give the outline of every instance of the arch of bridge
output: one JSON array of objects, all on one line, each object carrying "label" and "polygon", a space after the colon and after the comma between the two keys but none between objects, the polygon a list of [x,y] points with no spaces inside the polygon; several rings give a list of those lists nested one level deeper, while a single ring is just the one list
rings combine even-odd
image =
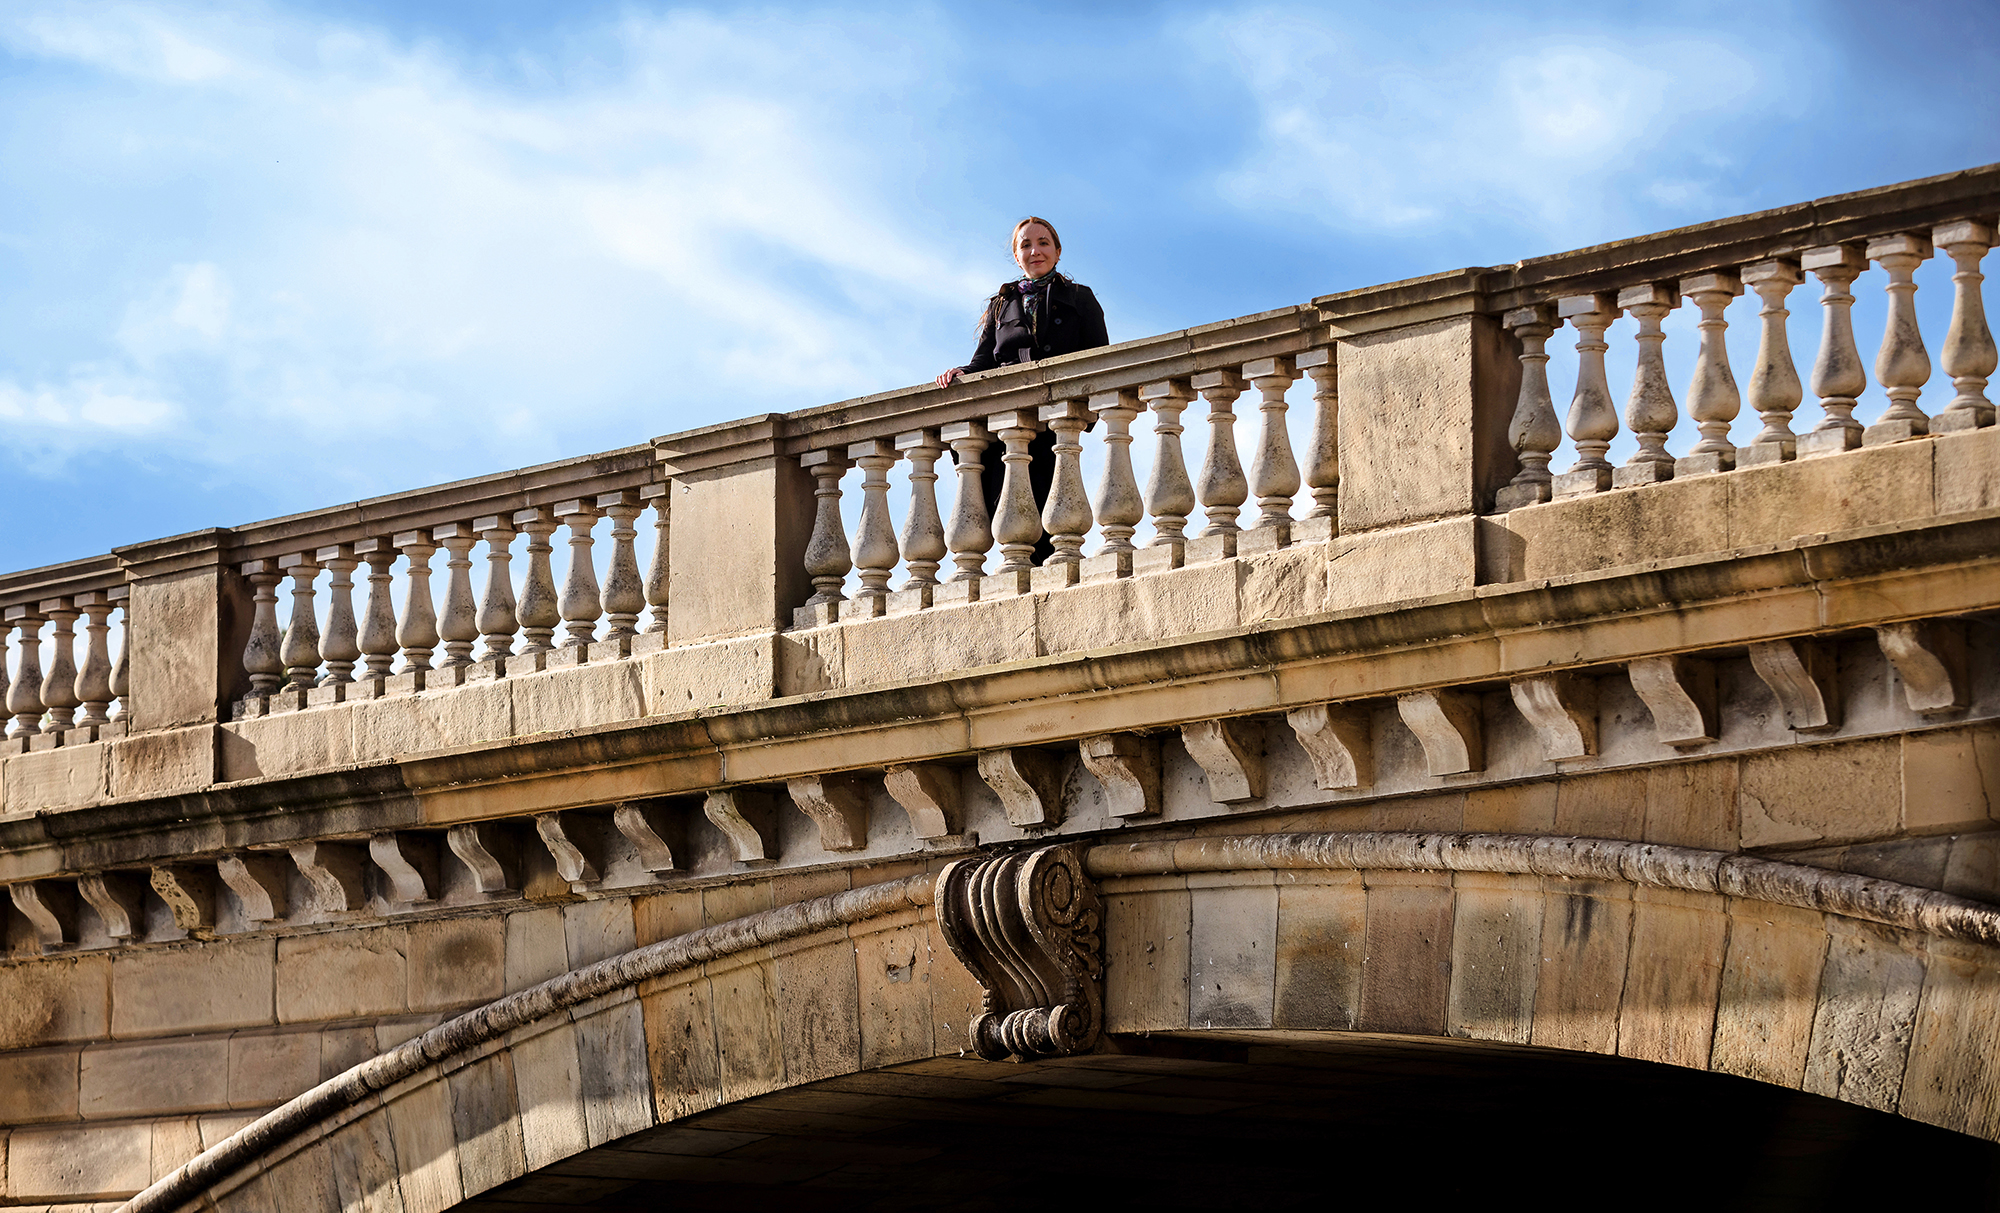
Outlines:
[{"label": "arch of bridge", "polygon": [[[1632,1058],[1735,1075],[1831,1097],[1989,1140],[2000,1140],[2000,1062],[1990,1045],[2000,1005],[2000,911],[1926,890],[1738,856],[1621,842],[1490,835],[1255,835],[1067,849],[1093,879],[1099,913],[1074,937],[1102,955],[1101,1024],[1112,1040],[1151,1033],[1356,1033],[1459,1038]],[[128,1209],[442,1209],[592,1149],[725,1105],[840,1076],[978,1051],[982,986],[952,952],[979,951],[978,934],[939,919],[938,877],[923,873],[738,919],[618,956],[466,1014],[299,1097],[140,1194]]]}]

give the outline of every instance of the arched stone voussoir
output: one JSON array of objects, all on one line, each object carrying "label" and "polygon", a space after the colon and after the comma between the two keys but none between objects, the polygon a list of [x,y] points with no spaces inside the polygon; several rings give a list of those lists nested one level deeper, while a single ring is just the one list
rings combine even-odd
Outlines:
[{"label": "arched stone voussoir", "polygon": [[1105,1023],[1108,1033],[1241,1030],[1364,1032],[1461,1038],[1610,1054],[1731,1074],[1830,1097],[1996,1141],[2000,1130],[2000,909],[1926,889],[1739,855],[1607,840],[1494,835],[1326,834],[1236,836],[1095,847],[1087,860],[1106,907]]}]

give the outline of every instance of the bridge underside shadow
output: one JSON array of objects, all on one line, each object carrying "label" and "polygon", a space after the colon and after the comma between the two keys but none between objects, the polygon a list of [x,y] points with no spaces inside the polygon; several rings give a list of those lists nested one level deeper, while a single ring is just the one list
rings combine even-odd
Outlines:
[{"label": "bridge underside shadow", "polygon": [[1325,1208],[1330,1198],[1391,1188],[1417,1204],[1503,1194],[1575,1207],[1606,1203],[1760,1210],[1849,1206],[1856,1198],[1949,1192],[1956,1208],[2000,1208],[2000,1145],[1832,1100],[1724,1075],[1612,1057],[1435,1039],[1262,1031],[1119,1037],[1109,1053],[1016,1066],[948,1057],[828,1080],[735,1103],[587,1151],[458,1205],[453,1213],[539,1213],[546,1210],[1018,1209],[1047,1199],[1110,1193],[1167,1207]]}]

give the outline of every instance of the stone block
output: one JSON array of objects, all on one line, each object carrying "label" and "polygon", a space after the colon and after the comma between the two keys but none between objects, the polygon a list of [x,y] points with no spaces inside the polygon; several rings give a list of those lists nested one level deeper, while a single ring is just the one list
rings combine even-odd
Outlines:
[{"label": "stone block", "polygon": [[1042,598],[1036,622],[1043,654],[1081,652],[1117,645],[1188,636],[1237,626],[1239,566],[1225,562],[1167,571],[1121,581],[1085,585]]},{"label": "stone block", "polygon": [[8,1136],[8,1197],[14,1202],[98,1200],[118,1200],[136,1193],[151,1183],[152,1130],[147,1123],[131,1123],[63,1128],[17,1129]]},{"label": "stone block", "polygon": [[116,956],[112,967],[111,1032],[116,1038],[182,1032],[210,1031],[270,1024],[274,1016],[275,942],[269,938],[207,942],[198,949],[175,948]]},{"label": "stone block", "polygon": [[664,649],[642,660],[647,714],[659,715],[718,705],[760,702],[772,698],[779,683],[777,635],[766,635],[721,642]]},{"label": "stone block", "polygon": [[1624,1056],[1699,1069],[1708,1068],[1714,1035],[1721,969],[1730,920],[1717,909],[1714,896],[1643,887],[1634,888],[1631,943],[1618,1023],[1618,1054]]},{"label": "stone block", "polygon": [[520,1112],[521,1134],[529,1167],[535,1170],[588,1148],[590,1143],[575,1025],[563,1023],[552,1029],[518,1041],[512,1047],[516,1102]]},{"label": "stone block", "polygon": [[162,1041],[96,1047],[83,1052],[79,1073],[79,1109],[87,1120],[226,1110],[228,1106],[229,1041],[223,1037],[190,1040]]},{"label": "stone block", "polygon": [[1827,533],[1930,518],[1934,508],[1931,443],[1916,443],[1866,449],[1840,460],[1805,460],[1743,470],[1724,479],[1729,491],[1726,546],[1737,548],[1780,542],[1805,534]]},{"label": "stone block", "polygon": [[611,898],[576,903],[562,908],[569,968],[574,969],[633,950],[636,946],[635,929],[630,900],[626,898]]},{"label": "stone block", "polygon": [[725,1103],[762,1094],[786,1085],[783,1032],[777,1004],[775,975],[766,949],[753,949],[726,962],[709,965],[720,1064],[721,1096]]},{"label": "stone block", "polygon": [[1189,1025],[1194,1028],[1269,1027],[1274,1011],[1277,946],[1278,892],[1269,873],[1198,873],[1187,878],[1191,908],[1189,951]]},{"label": "stone block", "polygon": [[931,957],[927,932],[915,914],[897,915],[868,924],[871,929],[854,936],[860,1027],[861,1062],[864,1070],[935,1055],[933,1020],[929,999]]},{"label": "stone block", "polygon": [[156,1182],[203,1151],[200,1117],[188,1116],[156,1120],[152,1122],[152,1178]]},{"label": "stone block", "polygon": [[397,1160],[386,1114],[378,1108],[361,1116],[323,1138],[318,1147],[327,1153],[340,1209],[384,1209],[394,1213],[401,1207],[396,1195]]},{"label": "stone block", "polygon": [[1453,927],[1453,903],[1449,874],[1428,872],[1368,872],[1367,921],[1359,1030],[1442,1036],[1446,1028]]},{"label": "stone block", "polygon": [[17,1126],[43,1122],[73,1120],[79,1115],[80,1067],[79,1050],[68,1048],[0,1053],[0,1125]]},{"label": "stone block", "polygon": [[[128,622],[126,650],[132,655],[129,677],[134,727],[145,732],[217,721],[220,705],[243,691],[234,685],[251,623],[250,587],[234,569],[211,564],[153,576],[142,570],[131,584],[124,617]],[[207,552],[188,551],[191,560],[214,559],[218,554],[208,536],[186,536],[197,546],[209,544]]]},{"label": "stone block", "polygon": [[602,663],[508,679],[505,685],[512,692],[512,734],[524,736],[641,719],[647,714],[647,692],[644,663],[625,661]]},{"label": "stone block", "polygon": [[277,940],[277,1015],[280,1022],[291,1023],[402,1014],[407,1010],[406,970],[410,931],[403,927],[359,928],[334,934],[288,937]]},{"label": "stone block", "polygon": [[[1267,620],[1294,618],[1326,611],[1328,566],[1324,547],[1307,547],[1274,549],[1252,554],[1247,551],[1239,554],[1241,622],[1246,625]],[[1273,528],[1263,528],[1248,535],[1268,535]]]},{"label": "stone block", "polygon": [[1902,795],[1900,740],[1888,738],[1808,747],[1800,746],[1748,756],[1743,760],[1737,797],[1742,846],[1753,847],[1809,842],[1859,840],[1891,836],[1900,827]]},{"label": "stone block", "polygon": [[451,1116],[459,1167],[461,1189],[467,1197],[473,1196],[516,1178],[528,1171],[514,1089],[515,1083],[512,1054],[503,1050],[450,1073],[448,1080],[451,1099]]},{"label": "stone block", "polygon": [[2000,1083],[1990,1042],[1994,1024],[2000,1021],[2000,968],[1994,965],[1991,949],[1933,937],[1927,941],[1926,973],[1913,1029],[1897,1110],[1899,1115],[1990,1140],[2000,1133]]},{"label": "stone block", "polygon": [[[701,469],[677,470],[674,452],[667,452],[673,525],[668,574],[668,644],[687,644],[704,639],[770,632],[790,622],[779,614],[810,596],[804,560],[814,514],[813,482],[794,459],[772,453],[769,438],[746,436],[739,461]],[[769,424],[761,419],[739,424],[747,427]]]},{"label": "stone block", "polygon": [[233,722],[222,727],[219,743],[219,778],[224,781],[276,776],[351,764],[356,761],[354,741],[354,709],[331,707]]},{"label": "stone block", "polygon": [[1932,440],[1935,513],[1940,516],[2000,507],[2000,428],[1990,426],[1965,433],[1939,435]]},{"label": "stone block", "polygon": [[1560,500],[1547,505],[1509,513],[1501,521],[1522,540],[1517,579],[1536,580],[1728,549],[1727,514],[1730,475],[1653,485],[1640,492],[1606,492]]},{"label": "stone block", "polygon": [[1952,729],[1904,734],[1902,741],[1902,824],[1905,831],[1916,833],[1981,827],[1990,817],[1995,806],[1992,790],[1986,787],[1976,746],[1976,729]]},{"label": "stone block", "polygon": [[204,789],[216,780],[219,730],[216,726],[206,725],[134,735],[109,742],[108,780],[109,794],[114,798],[164,795]]},{"label": "stone block", "polygon": [[792,1083],[803,1083],[860,1069],[859,997],[853,951],[843,932],[833,932],[774,947],[773,973],[784,1076]]},{"label": "stone block", "polygon": [[1828,945],[1820,975],[1802,1090],[1881,1111],[1893,1113],[1902,1087],[1920,995],[1925,981],[1925,962],[1919,945],[1882,926],[1827,916]]},{"label": "stone block", "polygon": [[0,804],[9,814],[82,806],[103,799],[108,793],[107,743],[64,746],[53,750],[11,756],[0,761]]},{"label": "stone block", "polygon": [[845,639],[849,630],[837,628],[776,636],[776,694],[781,697],[809,694],[837,688],[845,684]]},{"label": "stone block", "polygon": [[228,1041],[228,1103],[234,1108],[257,1108],[281,1104],[315,1086],[321,1079],[322,1040],[317,1032],[288,1032],[284,1033],[237,1034]]},{"label": "stone block", "polygon": [[558,976],[569,969],[563,911],[556,906],[510,913],[506,919],[504,982],[506,992],[517,992]]},{"label": "stone block", "polygon": [[1328,562],[1325,610],[1338,611],[1431,597],[1471,588],[1475,584],[1477,567],[1476,520],[1463,518],[1363,535],[1340,534],[1324,549]]},{"label": "stone block", "polygon": [[930,990],[935,1050],[939,1057],[950,1053],[971,1054],[973,1045],[969,1029],[973,1018],[984,1010],[984,990],[953,953],[934,916],[926,915],[924,921],[930,959]]},{"label": "stone block", "polygon": [[1553,779],[1528,783],[1468,789],[1463,802],[1463,829],[1472,832],[1524,833],[1535,834],[1554,833],[1559,783]]},{"label": "stone block", "polygon": [[1544,884],[1543,921],[1540,939],[1542,963],[1538,976],[1531,1043],[1538,1046],[1612,1054],[1617,1049],[1620,996],[1625,984],[1632,920],[1632,905],[1624,887],[1550,881]]},{"label": "stone block", "polygon": [[1651,767],[1646,771],[1644,839],[1653,843],[1729,851],[1738,849],[1738,763],[1734,758]]},{"label": "stone block", "polygon": [[514,735],[510,704],[510,689],[518,680],[511,677],[497,682],[483,683],[431,694],[395,696],[353,705],[356,756],[361,760],[376,760],[503,739]]},{"label": "stone block", "polygon": [[1823,914],[1774,905],[1738,901],[1732,907],[1726,958],[1722,970],[1711,1068],[1788,1088],[1798,1088],[1804,1077],[1827,940]]},{"label": "stone block", "polygon": [[1589,772],[1566,776],[1558,784],[1555,833],[1579,836],[1636,840],[1642,836],[1644,819],[1648,808],[1648,771]]},{"label": "stone block", "polygon": [[1542,907],[1538,881],[1533,878],[1500,874],[1458,873],[1454,876],[1455,900],[1446,1031],[1453,1036],[1526,1045],[1532,1036],[1536,986],[1541,954]]},{"label": "stone block", "polygon": [[[1028,659],[1037,656],[1036,597],[1018,596],[948,608],[937,608],[914,615],[875,620],[863,626],[846,629],[843,659],[846,686],[930,677],[996,663]],[[1080,591],[1066,589],[1064,596]]]},{"label": "stone block", "polygon": [[15,963],[5,973],[5,996],[0,998],[0,1051],[57,1043],[101,1039],[109,1034],[112,961],[108,956],[38,958]]},{"label": "stone block", "polygon": [[449,1010],[492,1001],[505,993],[507,924],[496,917],[439,919],[410,925],[408,939],[408,1006],[411,1011]]},{"label": "stone block", "polygon": [[656,1104],[661,1120],[675,1119],[715,1106],[720,1084],[720,1066],[713,1028],[709,981],[704,977],[696,976],[656,990],[641,990],[641,1000],[645,1015],[649,1073],[654,1083]]},{"label": "stone block", "polygon": [[447,1081],[439,1077],[418,1086],[388,1104],[385,1110],[396,1161],[396,1187],[402,1213],[444,1213],[464,1199],[453,1124],[451,1093]]},{"label": "stone block", "polygon": [[1275,877],[1278,896],[1272,1027],[1343,1031],[1352,1030],[1360,1014],[1366,935],[1367,893],[1357,872],[1279,872]]},{"label": "stone block", "polygon": [[274,1164],[266,1174],[266,1183],[273,1200],[271,1208],[289,1213],[346,1213],[335,1184],[331,1158],[326,1150],[319,1148],[302,1149]]}]

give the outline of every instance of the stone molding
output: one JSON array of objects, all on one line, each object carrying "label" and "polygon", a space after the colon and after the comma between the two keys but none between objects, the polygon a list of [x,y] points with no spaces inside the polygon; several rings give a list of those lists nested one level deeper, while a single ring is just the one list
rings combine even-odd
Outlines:
[{"label": "stone molding", "polygon": [[958,860],[946,866],[935,881],[935,912],[948,944],[985,990],[983,1013],[973,1019],[968,1034],[980,1056],[988,1060],[1063,1056],[1091,1050],[1102,1030],[1102,903],[1084,869],[1080,844],[984,859]]}]

